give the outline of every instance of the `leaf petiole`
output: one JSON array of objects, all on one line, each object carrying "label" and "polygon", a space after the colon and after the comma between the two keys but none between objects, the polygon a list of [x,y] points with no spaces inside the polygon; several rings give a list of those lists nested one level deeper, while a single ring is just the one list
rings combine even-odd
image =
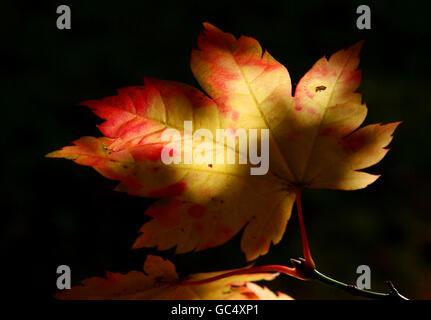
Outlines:
[{"label": "leaf petiole", "polygon": [[409,299],[400,294],[393,284],[389,281],[386,282],[390,289],[389,293],[384,293],[361,289],[353,285],[344,283],[327,276],[315,269],[310,272],[305,272],[304,267],[305,259],[299,257],[299,260],[291,259],[291,260],[294,265],[294,268],[280,265],[272,265],[252,267],[238,270],[218,275],[218,276],[200,280],[189,280],[185,279],[181,281],[181,285],[201,285],[233,276],[243,275],[256,273],[271,272],[283,273],[301,280],[316,280],[332,287],[338,288],[347,292],[352,295],[360,296],[368,298],[380,299],[405,300],[409,300]]},{"label": "leaf petiole", "polygon": [[296,203],[299,221],[300,231],[302,240],[303,250],[303,254],[305,259],[303,267],[304,267],[306,272],[310,272],[316,268],[315,264],[312,258],[308,242],[308,238],[306,232],[304,220],[302,211],[301,198],[301,193],[302,189],[298,189],[296,192]]}]

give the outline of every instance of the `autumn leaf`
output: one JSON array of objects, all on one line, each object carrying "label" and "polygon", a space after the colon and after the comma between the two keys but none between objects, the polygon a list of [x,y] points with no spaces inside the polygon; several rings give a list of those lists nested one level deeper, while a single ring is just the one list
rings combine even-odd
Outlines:
[{"label": "autumn leaf", "polygon": [[[209,97],[197,89],[181,83],[145,78],[144,85],[120,89],[117,96],[84,102],[97,115],[106,120],[99,128],[103,134],[103,138],[85,137],[47,156],[70,159],[82,165],[91,166],[107,178],[121,181],[117,189],[137,196],[161,198],[145,212],[152,220],[143,225],[133,248],[157,246],[160,251],[175,247],[177,254],[222,245],[243,229],[241,247],[249,261],[268,252],[271,243],[276,244],[281,240],[291,213],[297,192],[305,188],[321,188],[352,190],[363,188],[376,180],[378,176],[359,171],[379,162],[385,155],[395,129],[399,123],[369,125],[359,129],[366,116],[367,109],[359,93],[355,92],[361,81],[361,72],[357,69],[362,42],[335,53],[329,59],[321,58],[300,80],[293,96],[289,72],[252,38],[243,36],[238,39],[205,22],[204,29],[198,39],[198,50],[192,50],[191,71]],[[161,138],[166,129],[178,129],[182,134],[177,140],[183,147],[193,139],[184,129],[184,121],[192,121],[194,134],[203,127],[216,135],[217,129],[225,129],[234,135],[242,129],[269,129],[269,171],[263,175],[250,175],[253,164],[219,164],[214,160],[218,154],[226,155],[229,149],[235,148],[235,160],[239,159],[238,142],[233,146],[224,140],[212,140],[213,161],[201,163],[194,159],[191,163],[166,164],[161,161],[162,150],[170,143]],[[184,148],[171,150],[184,159],[208,141],[204,141],[188,151]],[[254,139],[260,146],[261,138],[248,135],[250,141]]]},{"label": "autumn leaf", "polygon": [[[252,282],[264,280],[272,280],[278,275],[273,273],[258,273],[233,276],[199,285],[189,285],[180,281],[174,265],[169,261],[157,256],[149,255],[144,263],[143,272],[137,271],[131,271],[126,274],[107,272],[106,278],[98,277],[93,277],[82,281],[82,285],[77,285],[68,290],[64,290],[54,295],[56,299],[73,300],[158,300],[273,300],[277,299],[292,300],[290,296],[280,292],[276,294],[266,287],[262,287]],[[211,278],[235,270],[194,274],[189,276],[188,280],[199,280]]]}]

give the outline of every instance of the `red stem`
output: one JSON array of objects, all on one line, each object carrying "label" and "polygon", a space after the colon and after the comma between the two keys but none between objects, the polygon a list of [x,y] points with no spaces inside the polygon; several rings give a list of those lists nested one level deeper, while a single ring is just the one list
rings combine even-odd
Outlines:
[{"label": "red stem", "polygon": [[280,272],[302,280],[309,280],[305,277],[299,272],[294,268],[278,265],[268,265],[266,266],[260,266],[237,270],[209,278],[201,280],[183,280],[182,283],[184,285],[199,285],[219,280],[225,278],[233,276],[249,274],[268,272]]},{"label": "red stem", "polygon": [[301,201],[301,189],[299,189],[296,193],[296,203],[298,214],[300,230],[302,239],[303,249],[303,253],[305,261],[304,264],[305,268],[309,269],[310,270],[314,270],[315,268],[315,264],[312,258],[308,242],[308,238],[306,232],[305,225],[303,217]]},{"label": "red stem", "polygon": [[[268,266],[249,267],[251,268],[242,269],[229,272],[213,277],[205,279],[199,280],[183,280],[182,283],[184,285],[199,285],[207,283],[229,277],[233,276],[266,272],[280,272],[299,279],[304,280],[308,280],[309,278],[303,274],[305,273],[298,271],[295,266],[293,268],[280,265],[266,265]],[[300,230],[302,239],[303,249],[303,253],[305,261],[303,266],[307,272],[306,275],[310,271],[315,270],[315,264],[312,258],[309,246],[303,217],[301,201],[301,189],[296,191],[296,202],[299,220]]]}]

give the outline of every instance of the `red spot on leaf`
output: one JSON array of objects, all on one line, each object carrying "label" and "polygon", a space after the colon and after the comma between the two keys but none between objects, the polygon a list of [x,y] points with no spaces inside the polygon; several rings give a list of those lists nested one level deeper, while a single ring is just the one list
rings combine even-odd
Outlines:
[{"label": "red spot on leaf", "polygon": [[196,223],[195,226],[195,230],[196,232],[201,234],[204,230],[204,225],[201,223]]},{"label": "red spot on leaf", "polygon": [[153,204],[146,212],[146,216],[147,215],[153,218],[157,217],[157,221],[167,227],[173,228],[179,225],[181,221],[181,217],[178,213],[178,210],[181,204],[178,200],[167,200],[169,201],[164,201],[160,203]]},{"label": "red spot on leaf", "polygon": [[302,110],[302,106],[298,105],[296,105],[295,108],[296,111],[301,111]]},{"label": "red spot on leaf", "polygon": [[355,71],[346,72],[344,76],[344,82],[347,84],[353,84],[353,83],[359,86],[362,76],[362,71],[360,70],[353,70]]},{"label": "red spot on leaf", "polygon": [[318,67],[314,70],[316,74],[323,76],[327,76],[330,71],[330,69],[327,64],[320,64],[319,67]]},{"label": "red spot on leaf", "polygon": [[[241,49],[245,49],[242,51],[240,51],[235,54],[235,59],[238,64],[242,66],[251,66],[262,67],[266,73],[283,67],[282,65],[278,63],[278,62],[265,60],[259,57],[252,57],[249,55],[244,55],[243,51],[247,51],[249,49],[247,46]],[[250,44],[253,45],[253,43]]]},{"label": "red spot on leaf", "polygon": [[195,204],[188,209],[188,214],[192,217],[197,219],[202,217],[205,215],[206,209],[203,205],[197,204]]},{"label": "red spot on leaf", "polygon": [[310,107],[311,108],[307,108],[307,112],[313,115],[316,114],[316,113],[315,109]]},{"label": "red spot on leaf", "polygon": [[221,237],[222,238],[227,238],[232,234],[232,230],[231,228],[226,226],[223,226],[216,229],[215,234]]},{"label": "red spot on leaf", "polygon": [[219,97],[221,98],[214,99],[218,108],[220,112],[223,116],[226,116],[227,114],[231,109],[231,107],[226,104],[227,98],[225,97]]},{"label": "red spot on leaf", "polygon": [[187,185],[183,182],[179,182],[173,184],[151,192],[147,195],[150,197],[160,198],[167,197],[172,197],[181,195],[185,190]]},{"label": "red spot on leaf", "polygon": [[233,235],[232,229],[230,227],[226,226],[221,226],[216,229],[213,234],[211,238],[202,246],[201,250],[208,248],[214,247],[224,243],[230,239]]},{"label": "red spot on leaf", "polygon": [[226,130],[228,134],[232,136],[236,136],[236,134],[237,130],[234,128],[231,127]]},{"label": "red spot on leaf", "polygon": [[245,291],[240,293],[242,294],[240,295],[244,295],[243,296],[250,300],[259,300],[259,298],[254,292],[248,291],[249,292]]},{"label": "red spot on leaf", "polygon": [[325,128],[321,131],[319,135],[322,136],[326,136],[334,134],[337,131],[334,128],[328,127],[326,128]]},{"label": "red spot on leaf", "polygon": [[257,251],[264,253],[265,253],[268,251],[269,247],[269,243],[265,236],[259,236],[261,237],[257,240],[253,242],[253,248]]},{"label": "red spot on leaf", "polygon": [[131,152],[136,162],[148,160],[152,162],[156,162],[161,160],[161,153],[164,146],[164,145],[160,144],[157,144],[153,145],[147,145],[133,149]]},{"label": "red spot on leaf", "polygon": [[233,111],[232,114],[232,119],[233,121],[237,121],[239,116],[239,113],[237,111]]},{"label": "red spot on leaf", "polygon": [[366,143],[366,139],[365,136],[356,134],[353,134],[345,139],[343,143],[343,146],[346,151],[352,152],[356,152],[363,148]]},{"label": "red spot on leaf", "polygon": [[158,89],[162,97],[167,101],[180,97],[185,96],[192,104],[193,108],[198,108],[211,105],[213,104],[212,100],[207,97],[199,90],[193,87],[179,82],[171,81],[166,81],[158,79],[150,78],[145,77],[145,83],[153,85]]},{"label": "red spot on leaf", "polygon": [[316,93],[310,90],[306,89],[305,92],[307,96],[311,99],[314,97],[315,94]]}]

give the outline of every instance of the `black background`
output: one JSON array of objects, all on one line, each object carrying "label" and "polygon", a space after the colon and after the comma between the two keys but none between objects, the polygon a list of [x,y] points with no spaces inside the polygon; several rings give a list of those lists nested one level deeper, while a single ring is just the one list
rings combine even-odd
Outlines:
[{"label": "black background", "polygon": [[[372,272],[372,290],[385,290],[384,280],[391,279],[404,294],[412,298],[431,299],[431,214],[428,202],[430,192],[429,149],[430,95],[429,50],[425,49],[430,39],[429,13],[431,6],[425,2],[341,1],[264,1],[256,2],[218,1],[125,1],[45,1],[41,3],[10,2],[3,4],[1,27],[2,93],[1,97],[2,115],[1,130],[2,154],[0,158],[2,183],[1,195],[3,220],[1,245],[3,274],[9,296],[16,298],[49,298],[56,290],[56,267],[62,263],[71,266],[73,285],[88,277],[104,274],[104,270],[123,272],[140,269],[148,253],[159,254],[175,262],[179,275],[241,267],[247,264],[239,246],[240,235],[222,246],[196,253],[174,255],[174,250],[159,252],[150,249],[130,250],[141,225],[149,219],[143,213],[154,200],[134,197],[112,191],[117,182],[105,179],[90,168],[79,166],[70,161],[43,158],[45,154],[59,148],[84,135],[101,136],[96,127],[101,121],[85,107],[76,105],[81,101],[115,95],[115,89],[141,83],[144,76],[181,81],[198,87],[189,68],[189,57],[203,22],[207,21],[237,36],[243,34],[254,37],[279,61],[287,67],[294,84],[320,58],[365,38],[360,67],[364,73],[360,90],[369,109],[366,123],[402,121],[386,158],[368,172],[383,174],[380,179],[366,189],[353,192],[314,190],[303,192],[303,204],[312,252],[320,270],[340,280],[355,283],[357,265],[368,264]],[[267,285],[274,290],[281,290],[298,299],[353,299],[349,294],[312,282],[304,282],[283,276]],[[301,255],[300,237],[295,213],[288,225],[284,239],[266,255],[257,260],[257,264],[289,264],[289,258]],[[56,29],[56,7],[62,4],[70,5],[72,13],[72,30]],[[372,30],[356,29],[356,7],[361,4],[369,4],[372,15]]]}]

